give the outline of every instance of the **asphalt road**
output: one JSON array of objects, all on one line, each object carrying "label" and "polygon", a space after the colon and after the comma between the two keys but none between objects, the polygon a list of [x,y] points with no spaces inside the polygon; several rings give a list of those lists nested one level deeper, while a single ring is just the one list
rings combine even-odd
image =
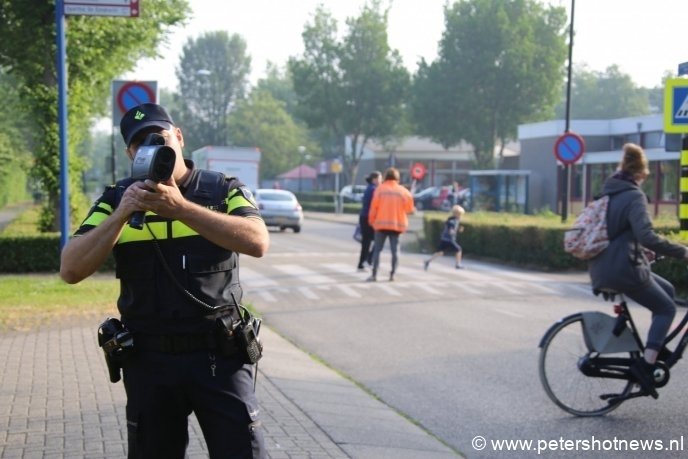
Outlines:
[{"label": "asphalt road", "polygon": [[[454,270],[452,257],[436,260],[427,273],[421,268],[424,255],[403,253],[395,282],[365,283],[368,273],[355,272],[359,246],[351,237],[353,229],[350,225],[308,220],[300,234],[272,232],[272,247],[264,259],[241,258],[241,273],[247,300],[254,304],[273,329],[377,395],[381,400],[411,418],[468,458],[582,457],[627,458],[639,457],[684,458],[688,440],[683,438],[688,405],[683,397],[687,366],[679,362],[667,387],[661,389],[658,401],[646,398],[629,401],[607,416],[599,418],[575,418],[561,411],[547,398],[539,382],[537,366],[539,340],[550,325],[563,316],[583,310],[611,311],[611,305],[592,296],[587,285],[587,274],[562,274],[525,271],[466,259],[467,270]],[[632,306],[638,324],[644,335],[650,315],[644,309]],[[385,279],[390,264],[387,251],[382,258],[379,279]],[[510,451],[500,451],[499,441],[513,441]]]}]

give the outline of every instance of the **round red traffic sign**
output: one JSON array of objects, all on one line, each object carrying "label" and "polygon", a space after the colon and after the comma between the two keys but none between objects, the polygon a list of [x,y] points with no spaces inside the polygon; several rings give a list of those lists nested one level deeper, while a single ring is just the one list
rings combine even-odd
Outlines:
[{"label": "round red traffic sign", "polygon": [[426,173],[426,169],[424,165],[420,163],[416,163],[411,167],[410,174],[411,178],[415,180],[422,180]]},{"label": "round red traffic sign", "polygon": [[156,98],[155,91],[149,85],[144,82],[137,82],[136,81],[126,83],[120,88],[116,96],[117,105],[123,115],[125,113],[130,109],[144,103],[156,103]]},{"label": "round red traffic sign", "polygon": [[572,132],[566,132],[557,139],[554,146],[554,154],[557,159],[566,165],[570,165],[576,163],[583,155],[585,151],[585,142],[581,136]]}]

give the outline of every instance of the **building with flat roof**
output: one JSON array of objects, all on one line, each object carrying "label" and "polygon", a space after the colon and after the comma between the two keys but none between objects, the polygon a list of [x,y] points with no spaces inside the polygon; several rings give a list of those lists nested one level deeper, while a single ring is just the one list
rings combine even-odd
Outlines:
[{"label": "building with flat roof", "polygon": [[[680,135],[665,135],[662,114],[606,120],[570,120],[570,130],[581,136],[585,143],[585,152],[580,160],[571,167],[569,196],[571,204],[569,210],[575,214],[601,190],[604,180],[616,171],[621,156],[621,150],[624,144],[630,142],[638,144],[644,148],[650,163],[650,175],[642,187],[650,199],[651,211],[656,215],[663,213],[676,213],[679,198],[680,154]],[[520,146],[519,169],[530,171],[528,190],[529,203],[532,211],[547,209],[560,213],[564,187],[564,166],[554,155],[554,143],[565,131],[565,120],[558,120],[520,125],[518,131]]]}]

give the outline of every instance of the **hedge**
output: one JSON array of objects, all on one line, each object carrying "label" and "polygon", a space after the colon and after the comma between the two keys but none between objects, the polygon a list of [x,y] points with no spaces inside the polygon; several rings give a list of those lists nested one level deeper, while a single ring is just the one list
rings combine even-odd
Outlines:
[{"label": "hedge", "polygon": [[[0,273],[14,273],[59,272],[60,264],[60,236],[53,233],[42,235],[18,235],[8,236],[0,235],[0,269]],[[103,271],[114,270],[114,260],[111,255],[101,269]]]},{"label": "hedge", "polygon": [[[462,217],[461,225],[465,228],[458,238],[467,255],[509,263],[523,267],[546,271],[583,270],[586,264],[563,252],[563,233],[569,225],[551,217],[506,214],[472,213]],[[0,235],[0,273],[59,272],[59,234],[53,233],[42,235],[5,233]],[[684,260],[666,259],[656,264],[653,270],[669,280],[682,291],[688,290],[688,279]],[[426,212],[423,221],[424,242],[427,249],[431,251],[437,246],[443,226],[448,214],[440,212]],[[684,244],[678,237],[678,224],[655,222],[655,229],[671,240]],[[309,210],[331,212],[333,203],[308,202]],[[357,213],[360,209],[360,203],[344,204],[344,212]],[[105,271],[115,268],[111,256],[101,269]]]},{"label": "hedge", "polygon": [[[466,255],[505,262],[523,267],[544,271],[586,270],[586,264],[563,251],[563,232],[570,227],[570,223],[563,223],[555,217],[548,217],[510,214],[477,213],[464,216],[461,221],[461,225],[464,229],[457,238]],[[688,291],[688,279],[685,261],[667,258],[654,265],[653,271],[666,278],[681,291]],[[426,212],[423,221],[426,249],[433,251],[437,245],[448,213]],[[655,224],[656,231],[671,240],[685,245],[688,241],[680,240],[677,233],[678,224],[674,225],[661,221]]]}]

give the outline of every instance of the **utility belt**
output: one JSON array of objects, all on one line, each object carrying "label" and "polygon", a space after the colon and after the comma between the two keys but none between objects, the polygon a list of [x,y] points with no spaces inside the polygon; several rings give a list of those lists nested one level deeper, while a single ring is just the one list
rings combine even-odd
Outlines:
[{"label": "utility belt", "polygon": [[99,347],[103,348],[111,382],[118,382],[121,378],[120,371],[125,360],[138,350],[145,351],[152,351],[175,354],[186,353],[207,350],[215,351],[225,356],[238,355],[244,364],[256,364],[261,357],[263,347],[259,337],[261,320],[247,312],[239,319],[234,315],[224,315],[216,319],[216,326],[214,330],[206,333],[196,334],[154,334],[132,333],[116,318],[107,318],[100,326],[98,330]]},{"label": "utility belt", "polygon": [[[219,347],[218,338],[214,332],[199,334],[134,334],[134,341],[136,350],[152,351],[175,354],[187,353],[205,350],[215,350]],[[232,354],[236,354],[236,346],[233,346]]]}]

